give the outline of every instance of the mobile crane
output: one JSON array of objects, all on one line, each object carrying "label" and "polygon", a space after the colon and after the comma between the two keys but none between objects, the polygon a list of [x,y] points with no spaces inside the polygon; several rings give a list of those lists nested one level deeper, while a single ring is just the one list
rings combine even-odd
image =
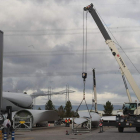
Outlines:
[{"label": "mobile crane", "polygon": [[[109,47],[109,50],[110,48],[112,54],[115,58],[119,65],[122,75],[126,75],[125,76],[130,85],[137,97],[137,98],[139,101],[140,102],[140,90],[136,83],[127,67],[122,58],[118,50],[115,45],[115,44],[112,40],[104,26],[99,17],[92,3],[91,4],[85,7],[84,6],[84,11],[89,11],[89,12],[93,18],[98,27],[104,38],[106,43]],[[129,102],[124,104],[123,107],[123,114],[125,114],[121,116],[119,115],[116,116],[116,123],[115,121],[114,126],[118,127],[118,131],[121,132],[123,132],[124,128],[127,127],[136,127],[136,131],[139,132],[140,132],[140,103],[135,102],[132,102],[130,98],[130,95],[128,95],[129,99]],[[109,127],[109,124],[108,125]]]}]

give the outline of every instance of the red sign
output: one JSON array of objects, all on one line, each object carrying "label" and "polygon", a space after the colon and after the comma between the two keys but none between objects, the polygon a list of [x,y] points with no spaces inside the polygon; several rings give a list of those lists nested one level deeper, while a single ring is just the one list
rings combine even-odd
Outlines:
[{"label": "red sign", "polygon": [[102,126],[102,123],[100,123],[99,126]]}]

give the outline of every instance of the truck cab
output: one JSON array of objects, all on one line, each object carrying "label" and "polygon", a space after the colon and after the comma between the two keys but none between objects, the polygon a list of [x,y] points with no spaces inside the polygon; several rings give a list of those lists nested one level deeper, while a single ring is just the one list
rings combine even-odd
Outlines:
[{"label": "truck cab", "polygon": [[137,109],[137,103],[127,103],[123,104],[123,114],[126,115],[133,115],[135,110]]}]

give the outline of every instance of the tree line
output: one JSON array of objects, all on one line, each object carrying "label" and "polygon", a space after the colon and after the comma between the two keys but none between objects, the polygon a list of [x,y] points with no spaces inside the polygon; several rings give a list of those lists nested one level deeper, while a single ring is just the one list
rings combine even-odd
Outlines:
[{"label": "tree line", "polygon": [[[57,111],[59,116],[61,117],[59,118],[72,117],[79,117],[79,116],[78,112],[72,110],[72,105],[70,101],[67,101],[64,107],[62,105],[57,109],[55,109],[55,106],[54,106],[52,101],[50,99],[45,105],[45,110],[53,110]],[[110,101],[107,101],[105,105],[104,106],[104,111],[103,109],[104,113],[104,116],[111,116],[112,114],[113,108],[114,108]],[[40,106],[38,109],[41,110]]]},{"label": "tree line", "polygon": [[[59,116],[61,117],[59,118],[72,117],[79,117],[78,113],[77,112],[72,110],[72,105],[70,101],[67,101],[65,105],[66,106],[62,106],[62,104],[57,110],[55,107],[52,101],[50,99],[45,105],[45,110],[53,110],[57,111]],[[38,109],[41,110],[41,108]]]}]

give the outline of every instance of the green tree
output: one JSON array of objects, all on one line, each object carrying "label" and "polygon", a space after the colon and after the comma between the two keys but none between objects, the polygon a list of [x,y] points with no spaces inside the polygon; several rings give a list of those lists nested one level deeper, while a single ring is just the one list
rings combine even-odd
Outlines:
[{"label": "green tree", "polygon": [[71,117],[79,117],[79,116],[78,112],[72,111],[71,112]]},{"label": "green tree", "polygon": [[58,115],[61,116],[59,117],[63,119],[65,115],[65,111],[63,106],[61,105],[58,109]]},{"label": "green tree", "polygon": [[55,106],[53,104],[51,100],[50,100],[46,103],[45,108],[45,110],[55,110]]},{"label": "green tree", "polygon": [[41,110],[40,106],[38,109],[39,110]]},{"label": "green tree", "polygon": [[110,104],[112,103],[108,101],[107,101],[105,106],[104,104],[104,111],[105,115],[108,115],[106,116],[112,115],[113,108],[114,108],[112,104]]},{"label": "green tree", "polygon": [[71,117],[72,113],[72,106],[70,101],[68,101],[66,102],[65,111],[65,117]]}]

